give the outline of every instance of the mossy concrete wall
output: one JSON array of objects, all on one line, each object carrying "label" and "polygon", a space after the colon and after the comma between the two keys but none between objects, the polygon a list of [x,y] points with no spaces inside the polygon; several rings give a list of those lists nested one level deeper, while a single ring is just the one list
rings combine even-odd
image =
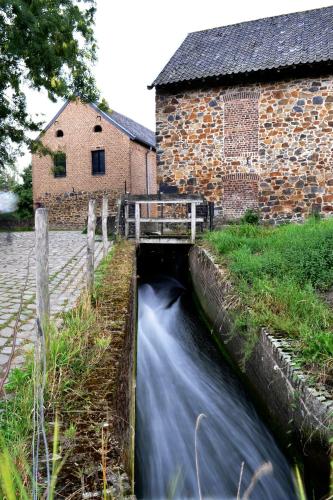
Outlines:
[{"label": "mossy concrete wall", "polygon": [[227,350],[238,366],[242,368],[246,378],[264,407],[273,427],[285,438],[285,444],[293,440],[301,444],[302,451],[312,457],[318,464],[323,462],[328,466],[327,454],[329,439],[332,433],[333,402],[325,390],[319,391],[306,383],[306,377],[294,364],[290,355],[287,351],[288,347],[287,343],[280,339],[274,337],[272,333],[263,328],[248,358],[244,364],[244,352],[246,348],[246,338],[239,332],[233,330],[233,319],[237,313],[234,305],[237,301],[237,296],[228,275],[227,271],[216,262],[211,254],[205,248],[195,246],[190,249],[189,262],[191,275],[194,288],[200,303],[212,326],[219,340],[223,341]]}]

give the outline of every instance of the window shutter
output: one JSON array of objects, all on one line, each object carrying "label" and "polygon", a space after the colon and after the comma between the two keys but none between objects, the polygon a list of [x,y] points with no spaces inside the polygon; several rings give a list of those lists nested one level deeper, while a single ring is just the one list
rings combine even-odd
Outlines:
[{"label": "window shutter", "polygon": [[100,173],[105,173],[105,152],[104,150],[100,150],[99,153],[100,153],[99,158],[100,156],[99,168],[100,166]]}]

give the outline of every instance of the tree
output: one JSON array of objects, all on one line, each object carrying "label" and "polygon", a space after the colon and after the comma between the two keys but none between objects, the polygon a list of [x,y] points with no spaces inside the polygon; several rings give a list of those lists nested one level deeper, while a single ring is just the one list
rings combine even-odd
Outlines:
[{"label": "tree", "polygon": [[16,167],[14,165],[12,168],[6,167],[0,169],[0,191],[13,191],[13,190],[17,184],[17,176],[18,176]]},{"label": "tree", "polygon": [[23,171],[22,176],[23,183],[15,186],[13,190],[18,196],[17,214],[20,219],[29,218],[33,216],[33,205],[32,182],[32,166],[30,165]]},{"label": "tree", "polygon": [[98,107],[100,110],[105,112],[109,114],[112,114],[112,110],[109,105],[108,101],[103,97],[101,101],[98,103]]},{"label": "tree", "polygon": [[31,119],[27,113],[24,89],[28,86],[36,90],[46,89],[50,99],[55,102],[59,97],[67,99],[79,95],[83,101],[96,101],[98,94],[91,71],[91,64],[96,60],[96,47],[94,31],[95,0],[0,0],[0,167],[13,163],[22,144],[28,144],[32,150],[43,148],[41,144],[30,139],[28,132],[41,130],[42,123]]}]

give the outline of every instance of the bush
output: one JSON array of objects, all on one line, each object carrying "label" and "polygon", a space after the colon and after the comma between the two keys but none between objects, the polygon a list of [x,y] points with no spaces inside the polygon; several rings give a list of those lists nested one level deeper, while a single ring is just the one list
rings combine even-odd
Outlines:
[{"label": "bush", "polygon": [[33,205],[32,182],[32,166],[30,165],[23,171],[22,177],[23,183],[15,186],[13,190],[17,194],[19,199],[18,203],[18,207],[16,213],[19,219],[27,219],[33,217]]},{"label": "bush", "polygon": [[252,209],[247,209],[245,213],[241,219],[241,222],[248,224],[258,225],[260,220],[259,212]]}]

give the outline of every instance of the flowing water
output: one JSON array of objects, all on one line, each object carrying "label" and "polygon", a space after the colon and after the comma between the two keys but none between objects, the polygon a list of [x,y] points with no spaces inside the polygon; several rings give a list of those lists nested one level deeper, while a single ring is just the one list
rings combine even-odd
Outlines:
[{"label": "flowing water", "polygon": [[[240,481],[240,499],[244,496],[256,471],[264,463],[270,461],[274,471],[258,479],[249,498],[261,500],[284,500],[296,498],[289,464],[277,446],[272,436],[260,418],[242,386],[209,337],[210,333],[195,313],[195,307],[188,293],[180,283],[172,278],[163,278],[141,285],[139,291],[138,355],[137,364],[136,493],[139,499],[199,498],[199,487],[202,498],[235,499]],[[201,414],[197,431],[195,448],[195,430],[197,418]],[[243,463],[243,471],[241,481],[240,476]]]}]

